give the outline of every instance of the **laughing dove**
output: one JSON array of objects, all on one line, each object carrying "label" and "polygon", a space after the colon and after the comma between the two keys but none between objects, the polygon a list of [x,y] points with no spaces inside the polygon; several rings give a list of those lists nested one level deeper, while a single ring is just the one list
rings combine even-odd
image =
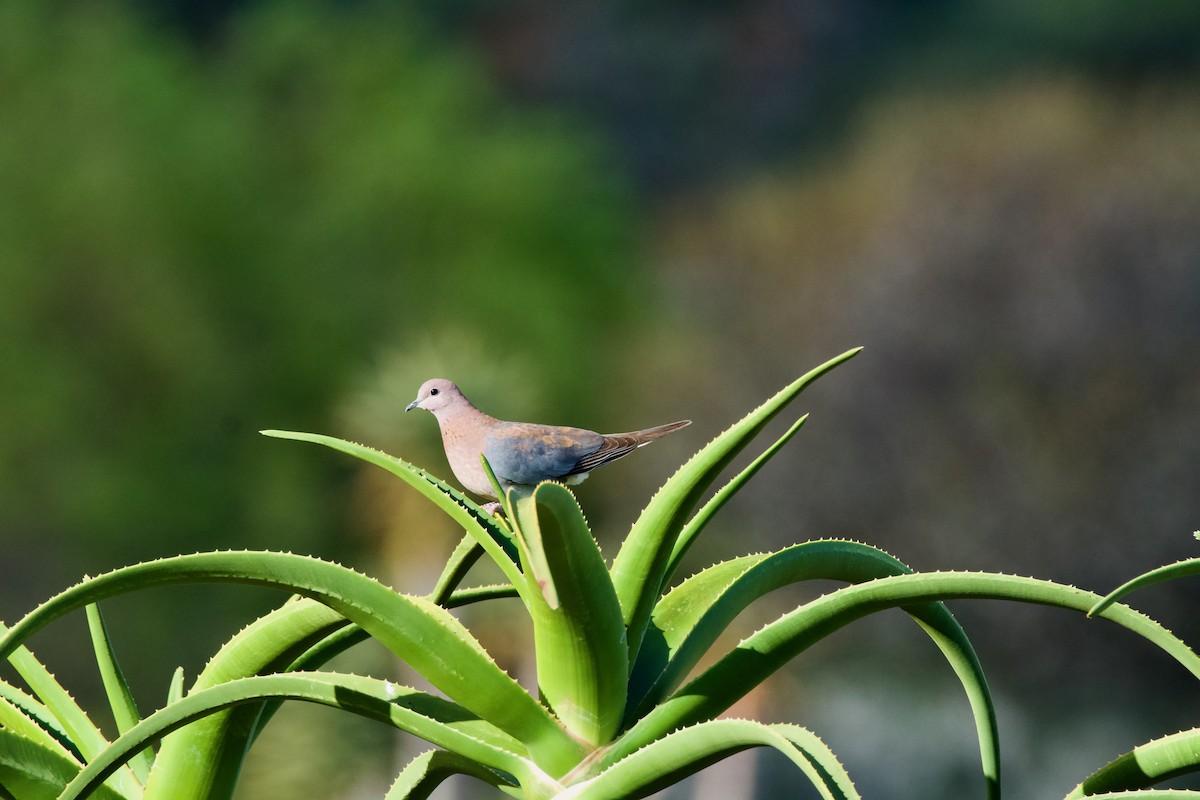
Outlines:
[{"label": "laughing dove", "polygon": [[503,490],[515,485],[532,486],[549,479],[572,485],[582,482],[593,469],[625,456],[637,448],[690,424],[690,419],[633,432],[603,435],[586,429],[498,420],[475,408],[452,381],[432,378],[421,386],[415,400],[406,407],[405,412],[418,408],[430,411],[439,423],[446,457],[454,474],[465,488],[478,495],[495,498],[495,493],[480,461],[480,454],[485,455]]}]

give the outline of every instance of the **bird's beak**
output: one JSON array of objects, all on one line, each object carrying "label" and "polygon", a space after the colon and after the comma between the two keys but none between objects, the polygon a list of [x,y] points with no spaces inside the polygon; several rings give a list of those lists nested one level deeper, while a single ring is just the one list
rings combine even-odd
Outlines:
[{"label": "bird's beak", "polygon": [[405,413],[414,409],[420,407],[420,397],[411,402],[405,409]]}]

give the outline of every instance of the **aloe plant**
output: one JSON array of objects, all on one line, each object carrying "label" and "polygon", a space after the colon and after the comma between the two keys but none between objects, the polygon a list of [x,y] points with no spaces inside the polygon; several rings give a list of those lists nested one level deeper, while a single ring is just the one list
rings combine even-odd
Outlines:
[{"label": "aloe plant", "polygon": [[[1049,581],[985,573],[915,573],[894,557],[863,543],[833,540],[804,541],[775,552],[734,557],[676,582],[679,560],[723,504],[802,427],[804,416],[711,496],[709,490],[742,450],[812,382],[859,351],[851,350],[799,378],[705,446],[664,483],[637,519],[609,567],[572,492],[556,483],[509,490],[495,516],[433,475],[400,459],[358,444],[316,434],[264,431],[269,436],[323,444],[388,470],[429,499],[465,531],[431,594],[405,595],[347,567],[299,555],[269,552],[198,553],[138,564],[82,581],[44,603],[3,633],[0,646],[29,689],[0,682],[0,793],[17,800],[94,797],[106,800],[229,798],[247,751],[283,701],[313,702],[371,718],[426,740],[433,746],[402,769],[384,799],[425,798],[449,775],[466,774],[518,798],[592,800],[642,797],[747,747],[770,747],[785,755],[824,798],[858,798],[849,773],[816,733],[798,725],[723,718],[724,711],[797,655],[845,625],[881,610],[901,607],[926,632],[960,682],[974,716],[979,749],[981,796],[999,798],[1001,782],[996,716],[982,668],[970,641],[943,601],[958,598],[990,598],[1051,605],[1106,619],[1140,634],[1200,678],[1200,661],[1182,640],[1119,601]],[[107,598],[164,584],[228,582],[272,586],[294,596],[229,639],[185,692],[179,674],[163,707],[142,718],[128,689],[97,605]],[[118,736],[108,739],[22,644],[37,630],[80,607],[85,609]],[[538,694],[529,693],[500,668],[451,610],[504,597],[517,597],[532,620]],[[1144,790],[1164,777],[1200,768],[1195,730],[1143,745],[1084,781],[1070,797],[1099,796],[1118,790]],[[781,586],[817,579],[842,581],[845,586],[800,606],[751,635],[697,675],[696,666],[740,611]],[[383,679],[338,673],[324,667],[333,656],[367,637],[374,638],[441,690],[441,697]],[[462,588],[470,566],[485,555],[498,565],[504,584]],[[1194,797],[1185,791],[1122,796]],[[1200,571],[1193,563],[1165,575]]]}]

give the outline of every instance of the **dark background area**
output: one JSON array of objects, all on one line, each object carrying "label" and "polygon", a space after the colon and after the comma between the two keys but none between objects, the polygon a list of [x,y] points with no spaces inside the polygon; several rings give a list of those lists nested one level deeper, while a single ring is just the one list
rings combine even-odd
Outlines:
[{"label": "dark background area", "polygon": [[[787,381],[854,345],[865,352],[815,385],[796,407],[813,415],[797,438],[724,513],[690,559],[695,564],[821,536],[853,537],[882,547],[919,569],[981,569],[1037,575],[1104,592],[1140,571],[1198,553],[1200,498],[1200,6],[1193,2],[856,2],[550,3],[180,2],[7,4],[0,9],[0,618],[10,622],[79,577],[143,559],[213,548],[282,548],[345,561],[420,592],[456,537],[404,487],[332,453],[258,436],[263,427],[309,430],[363,440],[447,475],[432,419],[400,413],[425,377],[450,376],[493,415],[621,431],[688,416],[696,425],[593,477],[578,493],[610,558],[635,513],[676,464]],[[1042,609],[978,603],[954,605],[980,649],[999,702],[1010,798],[1061,795],[1092,769],[1137,743],[1195,724],[1195,683],[1174,664],[1115,628]],[[979,792],[966,702],[915,626],[886,615],[841,633],[779,675],[756,701],[760,716],[804,724],[825,737],[869,796],[958,798]],[[230,586],[139,594],[105,607],[143,708],[155,707],[179,663],[193,677],[219,643],[280,597]],[[297,724],[251,757],[242,796],[378,797],[393,771],[389,741],[365,726],[331,738]],[[36,637],[32,646],[84,698],[97,690],[78,619]],[[1200,586],[1185,581],[1135,594],[1133,602],[1194,643]],[[768,798],[791,776],[771,758],[741,755],[731,768]],[[744,622],[747,632],[809,594],[769,599]],[[751,795],[707,777],[676,793]],[[505,625],[502,609],[478,625]]]}]

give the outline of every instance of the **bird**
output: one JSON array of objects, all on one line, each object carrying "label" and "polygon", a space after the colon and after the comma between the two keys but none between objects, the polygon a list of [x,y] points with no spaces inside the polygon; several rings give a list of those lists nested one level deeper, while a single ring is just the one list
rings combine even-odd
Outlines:
[{"label": "bird", "polygon": [[477,409],[451,380],[435,378],[422,383],[415,398],[404,410],[423,409],[432,413],[438,422],[447,461],[456,478],[469,491],[482,497],[498,499],[480,460],[480,453],[485,456],[502,489],[506,491],[513,486],[534,486],[548,480],[574,486],[586,479],[592,470],[616,460],[657,439],[691,424],[689,419],[627,433],[603,434],[580,428],[499,420]]}]

